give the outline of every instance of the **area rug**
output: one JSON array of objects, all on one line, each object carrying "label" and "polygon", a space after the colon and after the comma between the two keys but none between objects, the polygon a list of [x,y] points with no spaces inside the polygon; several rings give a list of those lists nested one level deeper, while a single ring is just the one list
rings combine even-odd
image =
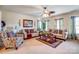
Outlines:
[{"label": "area rug", "polygon": [[57,39],[57,42],[51,44],[45,41],[38,38],[35,39],[43,43],[52,47],[53,48],[55,48],[60,45],[63,41],[64,40],[61,40]]}]

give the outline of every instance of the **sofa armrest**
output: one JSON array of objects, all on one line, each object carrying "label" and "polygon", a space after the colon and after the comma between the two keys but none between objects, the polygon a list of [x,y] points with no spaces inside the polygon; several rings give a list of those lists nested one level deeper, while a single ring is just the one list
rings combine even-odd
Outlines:
[{"label": "sofa armrest", "polygon": [[38,36],[40,34],[38,33],[32,33],[32,37]]}]

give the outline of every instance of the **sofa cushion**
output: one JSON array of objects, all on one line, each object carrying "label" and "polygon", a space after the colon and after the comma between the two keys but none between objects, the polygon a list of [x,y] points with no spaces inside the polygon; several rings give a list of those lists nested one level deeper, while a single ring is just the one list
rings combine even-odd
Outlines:
[{"label": "sofa cushion", "polygon": [[59,30],[59,34],[63,34],[63,30]]},{"label": "sofa cushion", "polygon": [[54,30],[53,34],[54,33],[57,34],[58,32],[58,30]]}]

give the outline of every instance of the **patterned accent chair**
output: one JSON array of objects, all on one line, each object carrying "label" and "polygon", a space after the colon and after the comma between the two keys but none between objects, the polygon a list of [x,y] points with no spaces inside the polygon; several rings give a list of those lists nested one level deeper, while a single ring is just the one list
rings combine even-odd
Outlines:
[{"label": "patterned accent chair", "polygon": [[18,49],[18,48],[23,42],[23,34],[19,34],[18,32],[15,36],[12,32],[8,32],[5,34],[3,34],[8,36],[6,37],[3,36],[3,42],[6,49],[9,48],[13,48]]},{"label": "patterned accent chair", "polygon": [[4,48],[3,40],[2,39],[2,33],[0,31],[0,49]]}]

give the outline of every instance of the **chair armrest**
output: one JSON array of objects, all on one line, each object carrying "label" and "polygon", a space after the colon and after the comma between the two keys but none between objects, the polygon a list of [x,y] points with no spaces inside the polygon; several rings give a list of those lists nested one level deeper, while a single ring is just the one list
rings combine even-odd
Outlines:
[{"label": "chair armrest", "polygon": [[17,32],[16,37],[23,37],[23,33],[18,33]]}]

